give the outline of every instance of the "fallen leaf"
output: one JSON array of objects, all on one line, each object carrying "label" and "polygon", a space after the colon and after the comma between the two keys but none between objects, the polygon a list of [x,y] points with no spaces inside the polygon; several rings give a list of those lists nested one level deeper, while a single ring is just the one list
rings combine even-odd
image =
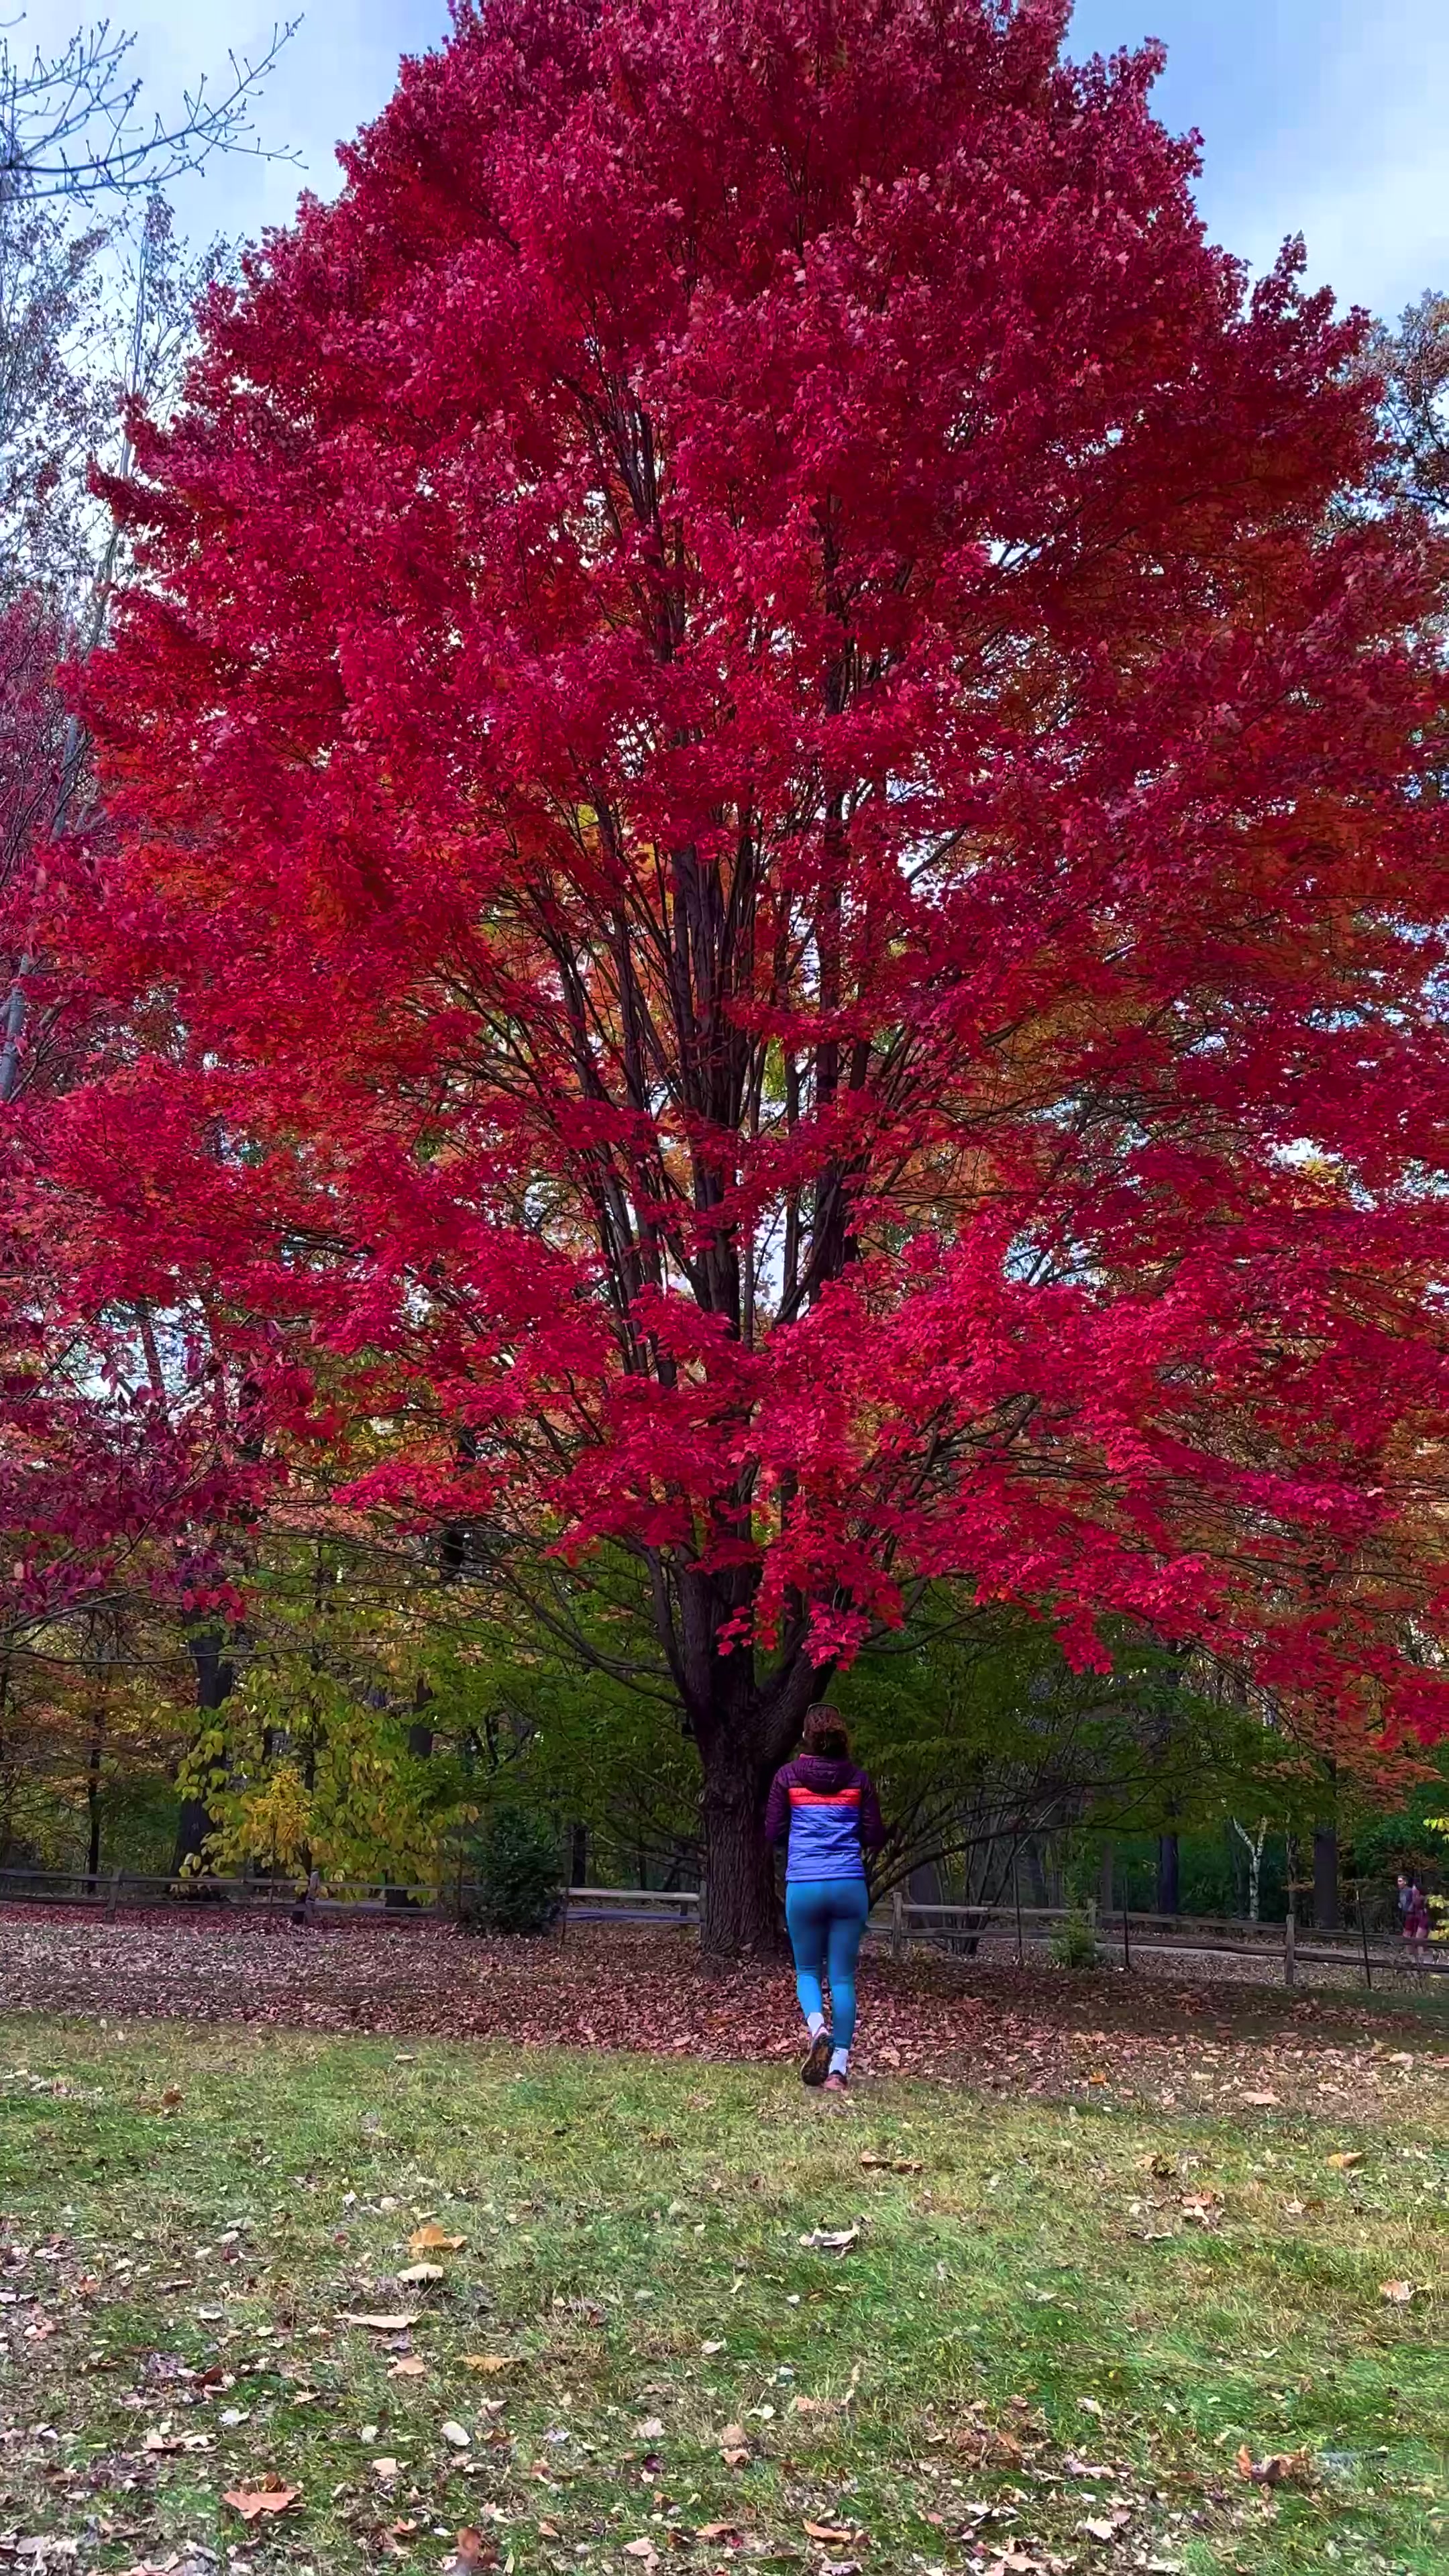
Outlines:
[{"label": "fallen leaf", "polygon": [[413,2379],[425,2375],[427,2364],[421,2355],[403,2355],[390,2364],[387,2376],[394,2379]]},{"label": "fallen leaf", "polygon": [[257,2486],[235,2488],[224,2492],[223,2499],[244,2521],[251,2523],[265,2516],[289,2512],[301,2503],[301,2489],[287,2486],[275,2473],[268,2473]]},{"label": "fallen leaf", "polygon": [[1365,2160],[1365,2151],[1354,2150],[1331,2153],[1326,2160],[1327,2165],[1334,2170],[1351,2171],[1362,2165]]},{"label": "fallen leaf", "polygon": [[739,2526],[728,2522],[716,2522],[695,2529],[694,2537],[697,2542],[711,2543],[737,2537]]},{"label": "fallen leaf", "polygon": [[635,2438],[652,2441],[663,2437],[665,2430],[662,2420],[656,2417],[650,2417],[634,2426]]},{"label": "fallen leaf", "polygon": [[468,2239],[462,2235],[449,2233],[434,2222],[429,2222],[414,2230],[408,2240],[409,2250],[416,2257],[435,2251],[458,2251],[466,2245]]},{"label": "fallen leaf", "polygon": [[852,2225],[846,2228],[830,2230],[817,2228],[799,2236],[799,2243],[805,2250],[819,2250],[842,2254],[858,2242],[860,2233],[859,2226]]},{"label": "fallen leaf", "polygon": [[1255,2461],[1248,2446],[1244,2444],[1238,2449],[1235,2462],[1239,2475],[1252,2482],[1272,2487],[1287,2482],[1307,2483],[1311,2476],[1311,2460],[1306,2446],[1288,2454],[1272,2454]]},{"label": "fallen leaf", "polygon": [[400,2282],[410,2285],[428,2284],[441,2281],[446,2277],[444,2267],[431,2261],[419,2261],[401,2270],[397,2276]]},{"label": "fallen leaf", "polygon": [[463,2358],[463,2366],[470,2371],[482,2375],[497,2375],[518,2366],[516,2357],[490,2354],[465,2354]]},{"label": "fallen leaf", "polygon": [[1383,2300],[1397,2306],[1408,2306],[1415,2296],[1416,2285],[1409,2281],[1389,2281],[1380,2285],[1380,2295]]},{"label": "fallen leaf", "polygon": [[1126,2507],[1117,2507],[1106,2517],[1086,2517],[1078,2527],[1092,2537],[1103,2542],[1113,2541],[1132,2521],[1132,2510]]},{"label": "fallen leaf", "polygon": [[1256,2108],[1279,2107],[1280,2097],[1270,2091],[1252,2091],[1243,2093],[1240,2098],[1245,2106]]},{"label": "fallen leaf", "polygon": [[886,2170],[901,2174],[911,2174],[923,2171],[923,2163],[921,2159],[889,2155],[866,2151],[859,2158],[861,2167],[866,2170]]},{"label": "fallen leaf", "polygon": [[624,2544],[624,2555],[639,2560],[648,2568],[653,2569],[659,2565],[659,2553],[652,2540],[646,2537],[640,2537]]},{"label": "fallen leaf", "polygon": [[498,2548],[492,2541],[486,2540],[479,2530],[470,2526],[458,2532],[454,2562],[455,2569],[461,2570],[495,2569],[501,2563]]},{"label": "fallen leaf", "polygon": [[828,2544],[848,2544],[854,2536],[849,2528],[836,2525],[824,2524],[807,2519],[802,2525],[807,2537]]},{"label": "fallen leaf", "polygon": [[400,2470],[400,2463],[396,2458],[389,2456],[377,2456],[371,2462],[372,2472],[379,2483],[386,2485],[395,2482]]},{"label": "fallen leaf", "polygon": [[451,2447],[460,2450],[471,2449],[471,2437],[466,2428],[455,2420],[448,2419],[441,2426],[442,2439]]},{"label": "fallen leaf", "polygon": [[393,2333],[405,2331],[418,2322],[420,2311],[401,2311],[397,2312],[367,2313],[344,2312],[338,2320],[342,2324],[381,2333]]}]

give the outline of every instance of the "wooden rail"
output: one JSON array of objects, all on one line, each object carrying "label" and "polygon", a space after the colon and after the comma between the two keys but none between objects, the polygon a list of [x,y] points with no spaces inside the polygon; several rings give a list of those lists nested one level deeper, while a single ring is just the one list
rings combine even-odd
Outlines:
[{"label": "wooden rail", "polygon": [[[1364,1935],[1363,1929],[1302,1933],[1290,1916],[1282,1926],[1233,1918],[1176,1917],[1130,1910],[1089,1918],[1100,1953],[1130,1970],[1134,1959],[1248,1959],[1293,1985],[1300,1965],[1354,1967],[1371,1987],[1374,1978],[1449,1973],[1449,1951]],[[0,1901],[68,1904],[97,1909],[113,1920],[124,1909],[171,1904],[209,1906],[260,1914],[274,1922],[293,1912],[299,1893],[293,1880],[144,1875],[117,1870],[99,1873],[0,1870]],[[1057,1926],[1081,1918],[1081,1908],[912,1900],[899,1889],[871,1912],[866,1935],[901,1955],[914,1940],[998,1958],[1004,1950],[1019,1958],[1047,1947]],[[335,1922],[376,1919],[404,1928],[452,1918],[479,1894],[475,1885],[389,1887],[382,1881],[332,1881],[313,1902],[310,1919]],[[592,1921],[695,1924],[700,1912],[700,1891],[578,1887],[563,1891],[559,1929]]]}]

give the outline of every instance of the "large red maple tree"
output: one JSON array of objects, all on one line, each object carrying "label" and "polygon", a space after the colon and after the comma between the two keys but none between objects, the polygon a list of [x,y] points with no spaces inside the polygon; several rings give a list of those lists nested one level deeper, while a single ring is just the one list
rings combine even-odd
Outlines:
[{"label": "large red maple tree", "polygon": [[130,1012],[130,1035],[67,1105],[61,1153],[113,1211],[105,1297],[204,1284],[214,1309],[346,1371],[392,1452],[362,1488],[377,1507],[635,1554],[702,1770],[711,1946],[738,1947],[769,1921],[761,1790],[831,1671],[936,1576],[1034,1607],[1086,1661],[1119,1619],[1221,1657],[1341,1753],[1442,1728],[1433,1498],[1444,1411],[1445,1148],[1443,678],[1431,645],[1443,567],[1421,522],[1341,507],[1369,479],[1376,433],[1357,320],[1300,291],[1293,255],[1252,291],[1194,212],[1194,151],[1150,113],[1156,51],[1076,68],[1061,57],[1066,0],[491,0],[423,62],[345,160],[345,188],[251,256],[239,292],[213,294],[183,416],[140,437],[144,573],[86,690],[115,843],[75,885],[54,939]]}]

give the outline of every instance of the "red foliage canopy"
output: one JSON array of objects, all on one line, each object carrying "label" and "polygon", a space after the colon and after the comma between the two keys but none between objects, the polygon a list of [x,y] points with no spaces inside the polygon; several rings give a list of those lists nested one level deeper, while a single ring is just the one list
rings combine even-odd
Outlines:
[{"label": "red foliage canopy", "polygon": [[1426,1508],[1444,1411],[1445,1134],[1443,677],[1425,637],[1442,570],[1418,521],[1334,511],[1370,472],[1374,392],[1354,366],[1362,325],[1298,290],[1292,254],[1253,294],[1195,217],[1192,151],[1149,113],[1157,55],[1064,65],[1060,0],[498,0],[422,63],[346,160],[346,189],[252,257],[239,295],[214,295],[184,417],[142,446],[146,578],[87,688],[120,850],[65,930],[102,986],[146,999],[137,1045],[70,1112],[67,1150],[116,1211],[112,1290],[204,1277],[233,1311],[357,1360],[369,1406],[404,1426],[372,1498],[625,1542],[648,1560],[661,1635],[704,1757],[715,1888],[744,1879],[752,1803],[825,1668],[938,1573],[1039,1606],[1083,1659],[1109,1614],[1208,1645],[1342,1732],[1443,1726],[1443,1692],[1417,1648],[1439,1608]]}]

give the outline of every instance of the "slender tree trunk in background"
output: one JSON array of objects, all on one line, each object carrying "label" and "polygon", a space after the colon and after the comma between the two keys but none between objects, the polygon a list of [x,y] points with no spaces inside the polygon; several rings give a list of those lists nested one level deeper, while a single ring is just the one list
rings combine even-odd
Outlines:
[{"label": "slender tree trunk in background", "polygon": [[[419,1715],[409,1726],[407,1742],[410,1757],[423,1760],[430,1759],[434,1750],[435,1731],[427,1720]],[[387,1884],[384,1888],[384,1906],[386,1910],[405,1910],[414,1902],[407,1889],[399,1885]],[[420,1709],[426,1707],[431,1694],[425,1682],[417,1685],[415,1703]]]},{"label": "slender tree trunk in background", "polygon": [[1047,1879],[1044,1867],[1041,1838],[1034,1835],[1029,1837],[1024,1847],[1023,1857],[1027,1874],[1028,1902],[1032,1909],[1045,1909],[1050,1902]]},{"label": "slender tree trunk in background", "polygon": [[1157,1910],[1159,1914],[1176,1917],[1180,1909],[1180,1857],[1179,1836],[1174,1830],[1159,1836],[1157,1875]]},{"label": "slender tree trunk in background", "polygon": [[1103,1918],[1110,1917],[1114,1910],[1114,1842],[1109,1836],[1104,1841],[1101,1851],[1098,1906],[1099,1913]]},{"label": "slender tree trunk in background", "polygon": [[1313,1882],[1315,1927],[1319,1929],[1339,1928],[1341,1921],[1338,1839],[1336,1825],[1326,1824],[1315,1827],[1313,1839]]},{"label": "slender tree trunk in background", "polygon": [[[213,1629],[193,1639],[190,1645],[197,1676],[197,1711],[203,1722],[198,1733],[210,1733],[204,1721],[222,1708],[234,1685],[234,1664],[226,1654],[224,1633]],[[190,1864],[203,1860],[206,1842],[215,1824],[202,1796],[185,1796],[181,1803],[171,1875],[180,1877]],[[194,1868],[186,1874],[195,1878]]]},{"label": "slender tree trunk in background", "polygon": [[584,1887],[587,1883],[588,1855],[588,1843],[587,1826],[577,1822],[572,1828],[570,1844],[570,1863],[569,1884],[574,1887]]},{"label": "slender tree trunk in background", "polygon": [[103,1713],[98,1709],[93,1713],[87,1767],[87,1785],[86,1792],[88,1819],[87,1891],[93,1893],[98,1880],[101,1855],[101,1817],[100,1788],[104,1725]]}]

